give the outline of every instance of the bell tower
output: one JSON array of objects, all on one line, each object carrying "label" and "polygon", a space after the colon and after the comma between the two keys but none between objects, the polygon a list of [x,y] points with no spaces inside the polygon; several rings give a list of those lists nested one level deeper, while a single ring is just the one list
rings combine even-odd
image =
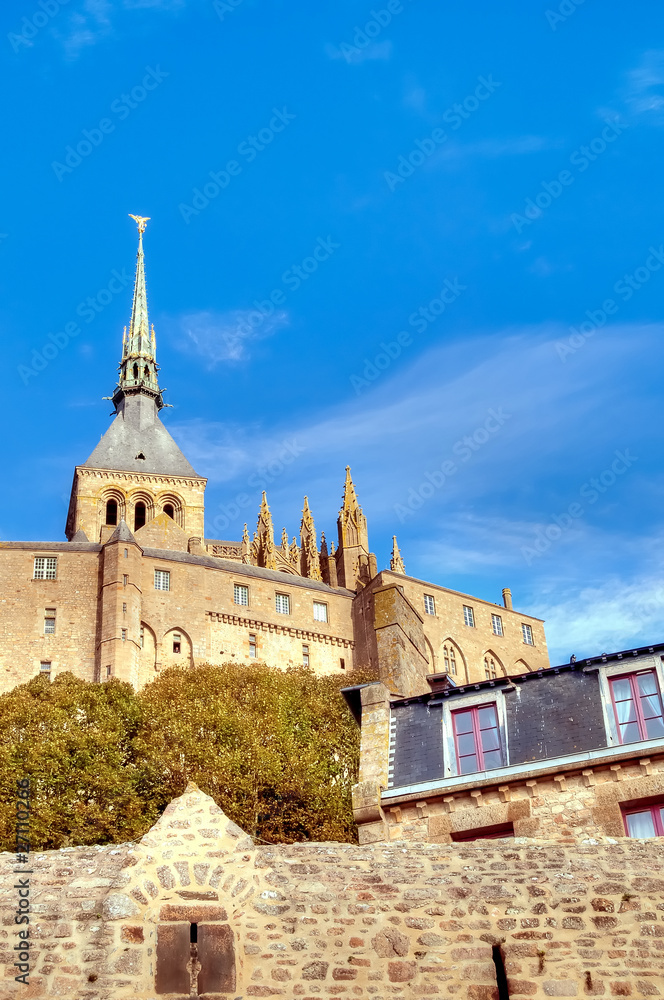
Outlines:
[{"label": "bell tower", "polygon": [[[111,398],[114,408],[114,419],[86,462],[75,470],[65,533],[69,541],[80,531],[91,541],[105,543],[123,519],[132,533],[146,529],[153,520],[160,536],[169,540],[160,547],[187,549],[204,539],[204,493],[207,480],[197,474],[161,421],[159,413],[165,405],[159,381],[154,327],[150,326],[148,316],[143,236],[149,218],[131,215],[138,225],[138,250],[130,327],[124,331],[118,381]],[[156,539],[146,543],[156,545]]]}]

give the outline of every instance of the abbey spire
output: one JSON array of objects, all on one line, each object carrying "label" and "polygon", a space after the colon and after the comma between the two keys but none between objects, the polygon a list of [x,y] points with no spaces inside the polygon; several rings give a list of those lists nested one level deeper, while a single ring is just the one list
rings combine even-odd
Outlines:
[{"label": "abbey spire", "polygon": [[122,357],[119,368],[120,376],[112,400],[117,410],[122,400],[127,396],[139,394],[153,399],[158,410],[165,406],[158,382],[158,366],[156,362],[156,345],[154,327],[149,326],[143,244],[143,235],[148,218],[131,215],[138,225],[139,240],[131,319],[129,329],[125,328],[123,336]]}]

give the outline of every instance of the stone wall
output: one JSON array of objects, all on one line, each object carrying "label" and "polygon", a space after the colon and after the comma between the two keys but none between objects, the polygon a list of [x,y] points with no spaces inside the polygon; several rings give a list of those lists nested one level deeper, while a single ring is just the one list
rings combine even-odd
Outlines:
[{"label": "stone wall", "polygon": [[[62,850],[31,857],[31,985],[14,982],[15,894],[14,856],[2,855],[0,958],[5,976],[0,981],[0,1000],[58,997],[80,1000],[155,1000],[159,943],[178,940],[169,928],[208,923],[221,929],[224,967],[223,992],[204,994],[209,998],[283,997],[321,1000],[325,997],[420,1000],[449,997],[479,1000],[560,997],[664,997],[664,845],[658,841],[626,840],[604,844],[504,841],[446,845],[403,841],[362,847],[346,844],[255,845],[209,798],[191,785],[139,844]],[[499,994],[497,963],[505,969],[508,994]],[[193,975],[210,960],[200,951],[192,963]]]},{"label": "stone wall", "polygon": [[[364,664],[377,666],[379,655],[376,636],[368,625],[374,621],[373,601],[375,592],[384,587],[399,587],[411,608],[422,617],[422,627],[427,645],[429,664],[428,673],[439,673],[445,670],[443,647],[452,641],[455,647],[457,672],[453,679],[458,684],[485,680],[484,657],[493,658],[498,676],[518,674],[547,668],[550,664],[543,622],[526,614],[442,587],[389,571],[382,571],[357,598],[357,617],[365,626],[358,630],[358,654]],[[463,605],[470,606],[474,611],[475,627],[468,627],[464,621]],[[524,644],[521,623],[530,624],[535,645]],[[491,614],[498,614],[502,619],[503,636],[494,635]],[[434,597],[435,614],[426,614],[424,606],[424,594]],[[429,689],[425,682],[417,693],[426,693]]]},{"label": "stone wall", "polygon": [[[169,549],[140,548],[136,542],[119,541],[100,546],[87,543],[0,543],[0,634],[5,640],[0,651],[0,692],[10,690],[39,673],[41,660],[52,661],[52,678],[67,670],[87,681],[115,676],[140,688],[155,677],[157,671],[172,664],[250,662],[249,633],[257,635],[256,659],[282,668],[303,663],[303,644],[309,645],[310,664],[316,673],[350,672],[354,666],[353,593],[296,576],[247,566],[234,561]],[[56,580],[33,580],[34,556],[57,556],[58,564]],[[233,583],[249,586],[249,607],[234,605]],[[170,572],[170,591],[154,590],[155,568]],[[290,595],[290,615],[275,612],[275,592]],[[55,635],[44,635],[45,608],[56,609]],[[328,622],[314,621],[313,601],[328,604]],[[180,653],[173,652],[173,632],[180,635]],[[146,525],[153,536],[161,525]]]}]

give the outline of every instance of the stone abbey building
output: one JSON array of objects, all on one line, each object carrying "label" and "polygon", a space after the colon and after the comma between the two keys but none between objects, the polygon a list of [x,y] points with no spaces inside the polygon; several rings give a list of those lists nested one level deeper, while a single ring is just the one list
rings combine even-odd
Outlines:
[{"label": "stone abbey building", "polygon": [[[0,655],[0,690],[7,690],[41,672],[52,677],[65,670],[92,682],[115,676],[140,688],[168,665],[260,660],[282,668],[303,663],[320,673],[349,671],[355,666],[377,666],[381,650],[407,657],[413,641],[429,675],[445,673],[457,684],[536,671],[549,666],[543,622],[514,610],[508,589],[500,606],[407,576],[395,537],[390,569],[379,572],[369,545],[367,523],[347,467],[336,547],[318,534],[305,496],[298,540],[284,532],[276,544],[269,505],[263,494],[255,533],[233,542],[204,537],[205,479],[195,471],[159,418],[164,402],[160,388],[154,328],[149,325],[142,240],[146,220],[139,218],[139,242],[131,321],[124,333],[118,383],[113,394],[114,419],[88,459],[75,469],[64,542],[0,542],[0,632],[5,638]],[[402,600],[390,600],[396,588]]]}]

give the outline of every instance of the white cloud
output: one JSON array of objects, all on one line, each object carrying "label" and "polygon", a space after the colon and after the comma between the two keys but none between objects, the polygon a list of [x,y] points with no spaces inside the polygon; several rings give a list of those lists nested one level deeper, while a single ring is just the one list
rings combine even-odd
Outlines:
[{"label": "white cloud", "polygon": [[472,143],[447,142],[428,162],[430,166],[445,163],[456,165],[470,158],[496,159],[505,157],[527,155],[561,147],[561,141],[535,135],[526,135],[512,138],[480,140]]},{"label": "white cloud", "polygon": [[628,73],[627,82],[626,102],[633,116],[650,118],[660,123],[664,122],[664,50],[651,50],[644,53],[640,64]]},{"label": "white cloud", "polygon": [[81,10],[70,14],[68,25],[69,29],[67,35],[60,36],[67,58],[76,58],[83,49],[95,44],[101,39],[109,35],[112,31],[111,18],[111,3],[107,0],[84,0]]},{"label": "white cloud", "polygon": [[547,599],[534,602],[532,613],[546,621],[546,628],[552,663],[563,662],[573,653],[580,658],[664,641],[664,584],[659,574],[651,575],[639,575],[627,581],[616,575],[598,585],[563,590],[562,598],[551,595]]},{"label": "white cloud", "polygon": [[177,349],[203,358],[208,369],[214,368],[218,363],[246,361],[250,354],[250,345],[257,340],[266,338],[288,324],[288,315],[282,311],[266,316],[255,310],[236,310],[227,312],[201,311],[191,313],[166,321],[167,332]]}]

